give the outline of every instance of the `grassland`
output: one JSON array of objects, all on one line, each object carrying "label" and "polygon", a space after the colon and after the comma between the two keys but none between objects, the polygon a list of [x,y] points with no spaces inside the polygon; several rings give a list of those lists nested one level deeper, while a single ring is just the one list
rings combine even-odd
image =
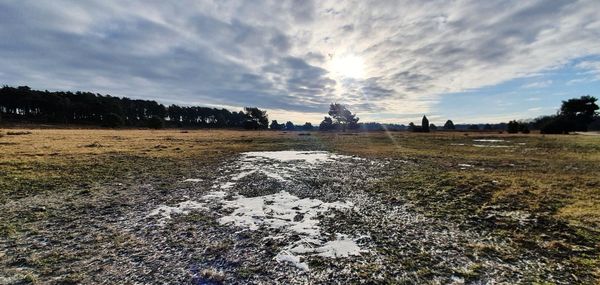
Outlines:
[{"label": "grassland", "polygon": [[[35,249],[37,244],[23,242],[30,236],[43,241],[50,224],[71,224],[82,213],[123,210],[114,205],[135,205],[148,199],[156,199],[177,187],[184,177],[198,177],[209,180],[215,177],[214,169],[222,162],[240,152],[262,150],[323,150],[375,159],[394,159],[412,162],[372,187],[371,192],[389,201],[414,205],[414,209],[425,216],[448,221],[469,229],[476,228],[511,240],[513,248],[536,252],[545,258],[559,260],[568,265],[576,283],[595,283],[600,279],[600,137],[572,135],[568,136],[514,135],[487,133],[315,133],[300,135],[296,132],[197,130],[138,130],[38,129],[28,130],[0,129],[0,226],[0,276],[14,276],[3,281],[42,283],[85,281],[87,272],[68,267],[69,261],[92,255],[106,243],[127,247],[141,241],[129,236],[122,236],[108,225],[98,234],[85,240],[98,247],[80,248],[68,243],[92,221],[84,221],[65,230],[64,240],[53,240],[57,244],[68,244],[71,248],[67,253]],[[473,251],[483,254],[491,252],[508,260],[512,252],[473,244]],[[477,280],[477,267],[463,272],[468,280]],[[544,277],[534,277],[526,280],[543,283]],[[521,223],[533,218],[535,223]],[[510,217],[497,213],[512,213]],[[500,141],[473,141],[480,139]]]}]

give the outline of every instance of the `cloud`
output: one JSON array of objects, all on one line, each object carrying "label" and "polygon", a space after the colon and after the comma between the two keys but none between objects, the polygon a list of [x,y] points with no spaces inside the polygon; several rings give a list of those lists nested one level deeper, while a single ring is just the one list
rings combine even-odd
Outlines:
[{"label": "cloud", "polygon": [[585,70],[584,75],[588,75],[594,77],[595,80],[600,80],[600,61],[584,61],[579,63],[574,67]]},{"label": "cloud", "polygon": [[524,88],[543,88],[552,85],[553,81],[551,80],[545,80],[543,81],[538,81],[529,83],[522,86]]},{"label": "cloud", "polygon": [[[35,88],[83,90],[137,98],[148,98],[168,102],[235,107],[250,105],[274,110],[282,116],[287,112],[300,119],[302,113],[307,113],[306,118],[316,118],[318,112],[325,113],[328,104],[335,101],[347,104],[365,120],[377,117],[378,112],[387,114],[385,120],[402,119],[408,114],[430,113],[433,105],[445,94],[475,89],[533,75],[565,65],[575,59],[600,54],[600,19],[596,14],[600,7],[600,2],[593,0],[547,2],[541,0],[519,1],[302,1],[179,1],[171,3],[155,1],[81,1],[59,0],[48,2],[23,0],[0,2],[0,80],[2,84],[26,84]],[[346,78],[331,72],[330,61],[336,54],[360,57],[364,62],[364,78]],[[600,78],[600,62],[584,61],[576,65],[592,78]],[[550,85],[551,81],[538,81],[522,87],[538,88]]]}]

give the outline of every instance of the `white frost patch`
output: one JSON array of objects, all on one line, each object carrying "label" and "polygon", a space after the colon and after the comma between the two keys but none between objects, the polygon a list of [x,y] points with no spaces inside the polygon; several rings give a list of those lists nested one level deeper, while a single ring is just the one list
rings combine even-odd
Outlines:
[{"label": "white frost patch", "polygon": [[185,201],[180,203],[176,206],[171,206],[161,205],[155,209],[150,212],[146,217],[150,217],[160,215],[158,224],[163,225],[165,221],[171,219],[172,214],[188,214],[192,210],[202,210],[206,209],[203,203],[192,201]]},{"label": "white frost patch", "polygon": [[458,164],[459,167],[464,168],[469,168],[474,166],[470,164],[469,164]]},{"label": "white frost patch", "polygon": [[471,145],[475,147],[490,148],[508,148],[512,146],[504,145],[488,145],[476,144]]},{"label": "white frost patch", "polygon": [[235,182],[230,182],[230,181],[225,183],[220,186],[221,189],[226,190],[232,188],[235,184]]},{"label": "white frost patch", "polygon": [[336,234],[336,239],[334,240],[325,242],[322,246],[314,247],[306,247],[305,245],[301,244],[294,247],[289,250],[291,252],[301,254],[312,254],[324,257],[333,258],[346,257],[359,255],[363,252],[366,252],[359,247],[354,239],[349,238],[347,235],[341,234]]},{"label": "white frost patch", "polygon": [[239,173],[227,176],[228,180],[212,187],[226,190],[231,189],[236,185],[238,181],[252,174],[259,173],[264,175],[279,182],[289,182],[298,171],[302,169],[312,169],[324,163],[338,162],[339,159],[362,159],[349,156],[339,155],[324,151],[264,151],[260,152],[245,152],[241,154],[241,159],[237,162]]},{"label": "white frost patch", "polygon": [[317,215],[331,209],[346,209],[350,208],[354,205],[349,202],[341,202],[325,203],[320,200],[307,198],[301,199],[285,191],[282,191],[275,194],[256,197],[249,197],[239,196],[235,199],[230,201],[222,201],[224,208],[231,208],[235,209],[232,213],[219,219],[220,224],[230,224],[255,230],[262,226],[273,228],[285,228],[300,234],[311,235],[318,235],[320,229],[318,225]]},{"label": "white frost patch", "polygon": [[341,159],[362,159],[320,151],[267,151],[265,152],[250,152],[242,153],[240,159],[227,168],[220,170],[224,175],[215,181],[210,192],[199,198],[201,202],[187,201],[174,206],[161,205],[146,216],[160,216],[159,225],[163,225],[174,214],[186,214],[193,210],[209,210],[208,205],[218,204],[223,209],[229,210],[218,219],[218,223],[244,228],[250,230],[257,230],[261,228],[277,229],[278,236],[268,237],[292,241],[274,258],[279,262],[288,262],[303,270],[309,270],[307,263],[300,261],[307,256],[320,256],[330,258],[337,258],[358,255],[364,252],[351,237],[339,233],[333,240],[322,233],[318,217],[332,210],[353,210],[353,203],[340,201],[328,203],[317,199],[301,198],[283,190],[274,194],[255,197],[247,197],[235,192],[236,186],[241,179],[256,173],[264,174],[268,179],[280,182],[283,186],[296,183],[296,177],[303,175],[303,170],[312,169],[324,163],[346,163]]},{"label": "white frost patch", "polygon": [[309,270],[308,264],[305,263],[300,261],[300,257],[295,255],[283,253],[279,253],[275,258],[276,261],[281,262],[287,262],[291,263],[296,267],[302,270],[307,271]]},{"label": "white frost patch", "polygon": [[491,143],[506,142],[506,140],[500,139],[475,139],[472,141],[477,142],[487,142]]},{"label": "white frost patch", "polygon": [[189,178],[191,179],[186,179],[182,181],[184,182],[200,182],[204,180],[201,179],[197,179]]}]

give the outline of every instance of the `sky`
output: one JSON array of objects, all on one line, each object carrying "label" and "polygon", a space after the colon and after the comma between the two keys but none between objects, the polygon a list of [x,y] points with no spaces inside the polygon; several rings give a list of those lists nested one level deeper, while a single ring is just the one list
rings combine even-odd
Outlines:
[{"label": "sky", "polygon": [[321,121],[331,102],[344,103],[365,122],[373,121],[406,124],[427,115],[432,123],[443,124],[448,118],[457,123],[505,122],[512,119],[527,119],[556,112],[563,100],[584,95],[600,96],[600,0],[590,0],[390,1],[309,1],[245,1],[233,0],[198,1],[184,0],[173,1],[65,0],[42,1],[26,0],[0,0],[0,85],[27,85],[35,89],[85,91],[124,97],[156,100],[164,104],[212,106],[238,110],[245,106],[255,106],[267,110],[270,119],[300,123]]}]

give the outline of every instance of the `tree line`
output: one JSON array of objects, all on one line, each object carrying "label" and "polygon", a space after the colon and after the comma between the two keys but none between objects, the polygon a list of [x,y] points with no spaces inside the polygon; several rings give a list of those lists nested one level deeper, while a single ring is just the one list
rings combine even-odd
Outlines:
[{"label": "tree line", "polygon": [[155,101],[125,98],[96,94],[89,92],[54,92],[33,90],[26,86],[13,87],[3,86],[0,90],[0,116],[1,120],[16,122],[99,125],[106,127],[117,127],[122,126],[159,128],[164,126],[173,127],[228,128],[268,129],[268,118],[266,111],[253,107],[247,107],[238,112],[215,108],[192,106],[181,106],[175,105],[165,106]]},{"label": "tree line", "polygon": [[[509,133],[530,133],[530,129],[538,130],[544,134],[566,134],[577,131],[600,130],[600,117],[597,112],[600,108],[596,103],[598,98],[587,95],[577,98],[573,98],[562,102],[561,107],[555,115],[542,116],[528,121],[522,121],[512,120],[507,123],[491,124],[470,124],[456,125],[449,119],[442,128],[445,130],[469,130],[473,131],[480,130],[486,130],[490,131],[495,130],[506,131]],[[430,124],[426,116],[423,116],[421,125],[416,125],[412,122],[409,123],[408,130],[415,132],[428,132],[439,128],[433,124]]]},{"label": "tree line", "polygon": [[507,123],[493,124],[455,124],[449,119],[441,128],[430,122],[424,115],[419,126],[411,122],[407,126],[395,124],[367,123],[359,123],[359,118],[342,104],[332,103],[326,116],[316,128],[309,121],[303,125],[295,125],[290,121],[283,123],[274,120],[269,123],[266,111],[253,107],[246,107],[240,111],[230,111],[226,109],[193,106],[163,105],[151,100],[123,98],[86,92],[54,92],[33,90],[26,86],[13,87],[3,86],[0,90],[0,121],[65,124],[78,124],[97,125],[107,127],[117,127],[121,126],[158,128],[167,127],[232,128],[285,130],[294,131],[309,131],[317,129],[323,131],[344,131],[348,130],[361,131],[401,131],[426,132],[438,130],[499,130],[511,133],[529,133],[531,128],[547,134],[561,134],[577,131],[600,130],[600,118],[598,114],[597,98],[588,95],[563,101],[560,110],[554,115],[544,116],[528,121],[511,121]]}]

